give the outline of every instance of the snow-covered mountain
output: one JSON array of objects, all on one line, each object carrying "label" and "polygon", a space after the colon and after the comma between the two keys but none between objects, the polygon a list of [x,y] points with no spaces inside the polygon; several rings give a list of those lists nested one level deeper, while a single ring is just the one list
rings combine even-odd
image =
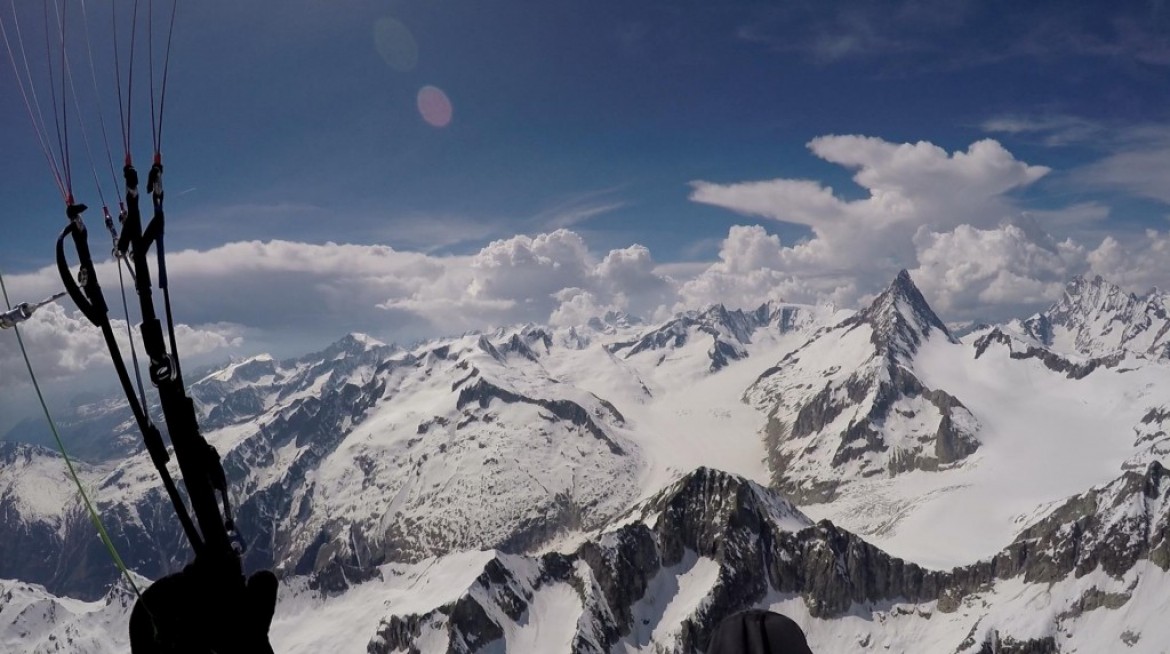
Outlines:
[{"label": "snow-covered mountain", "polygon": [[1170,358],[1170,296],[1155,289],[1141,295],[1128,292],[1098,276],[1088,279],[1078,276],[1068,284],[1061,298],[1048,309],[1023,321],[1016,321],[1009,326],[1015,332],[1029,336],[1045,347],[1061,352],[1091,357],[1103,357],[1122,350],[1140,353],[1163,359]]},{"label": "snow-covered mountain", "polygon": [[129,651],[128,620],[135,596],[120,585],[112,586],[104,596],[90,602],[54,596],[42,586],[21,582],[0,580],[0,651],[34,654],[62,654],[67,653],[90,654],[124,652]]},{"label": "snow-covered mountain", "polygon": [[[220,450],[237,499],[238,524],[251,543],[246,565],[275,568],[283,579],[273,638],[279,651],[694,652],[723,614],[750,606],[780,609],[802,623],[816,652],[1157,651],[1168,635],[1156,616],[1167,607],[1167,472],[1170,367],[1148,347],[1066,351],[1015,324],[978,328],[959,342],[904,272],[869,306],[857,312],[775,303],[748,312],[714,306],[650,326],[616,313],[570,329],[530,325],[433,340],[403,350],[357,334],[298,359],[251,358],[202,375],[191,387],[207,437]],[[0,561],[12,561],[0,574],[45,585],[20,591],[41,606],[58,605],[40,633],[59,636],[69,624],[122,620],[107,598],[114,574],[54,454],[34,447],[7,445],[0,471]],[[182,565],[187,547],[147,457],[140,453],[81,466],[119,548],[137,572],[155,578]],[[1094,303],[1070,303],[1063,321],[1104,344]],[[93,402],[88,424],[107,426],[115,419]],[[114,652],[113,637],[72,651]],[[0,596],[0,617],[16,603]]]},{"label": "snow-covered mountain", "polygon": [[768,369],[747,391],[744,399],[769,415],[766,437],[773,484],[801,502],[831,500],[838,494],[840,485],[854,479],[919,470],[935,470],[957,465],[979,448],[979,423],[960,399],[941,388],[929,388],[915,375],[914,364],[921,345],[931,340],[962,348],[931,309],[904,270],[867,308],[833,325],[819,329],[810,340]]},{"label": "snow-covered mountain", "polygon": [[811,307],[767,302],[753,311],[729,310],[722,305],[715,305],[703,311],[686,312],[658,327],[637,335],[636,339],[615,342],[606,346],[608,351],[628,359],[640,356],[644,358],[656,357],[659,364],[666,362],[676,352],[697,341],[708,346],[706,357],[709,361],[709,370],[713,372],[723,369],[731,363],[748,357],[753,335],[759,330],[769,330],[781,334],[799,331],[808,327],[818,318],[817,310]]},{"label": "snow-covered mountain", "polygon": [[[1166,593],[1170,474],[1158,463],[1143,472],[1133,471],[1053,508],[995,557],[948,571],[931,571],[892,556],[828,521],[814,523],[781,495],[739,477],[701,468],[624,513],[614,524],[572,549],[523,555],[489,551],[460,552],[409,563],[383,563],[362,579],[329,586],[316,577],[287,577],[282,584],[272,634],[276,650],[293,654],[329,650],[347,652],[699,652],[720,617],[751,606],[781,611],[800,621],[815,652],[828,654],[864,651],[995,652],[1119,651],[1158,652],[1170,634],[1170,626],[1160,617],[1170,604]],[[69,652],[117,652],[117,626],[124,625],[129,596],[118,592],[90,603],[54,598],[41,589],[10,583],[8,622],[0,620],[0,637],[16,643],[27,633],[45,643],[64,634],[83,635]]]}]

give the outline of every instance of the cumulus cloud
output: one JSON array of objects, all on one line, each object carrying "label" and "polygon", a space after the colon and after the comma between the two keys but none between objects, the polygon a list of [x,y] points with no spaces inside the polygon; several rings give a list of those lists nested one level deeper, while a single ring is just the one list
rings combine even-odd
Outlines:
[{"label": "cumulus cloud", "polygon": [[580,288],[575,287],[563,289],[555,295],[559,303],[550,316],[549,323],[554,326],[571,326],[584,324],[592,318],[605,314],[611,307],[600,301],[595,294]]},{"label": "cumulus cloud", "polygon": [[[195,327],[180,327],[180,338],[191,341],[184,354],[237,347],[245,335],[266,342],[282,342],[281,334],[297,337],[303,348],[317,346],[350,331],[362,331],[400,342],[498,325],[549,321],[555,314],[563,319],[582,313],[586,297],[598,311],[622,310],[649,318],[658,317],[675,301],[677,282],[659,272],[649,250],[639,244],[601,254],[591,252],[581,236],[565,228],[547,233],[492,241],[472,256],[438,255],[401,251],[385,246],[326,243],[315,244],[276,240],[231,243],[204,251],[183,251],[167,255],[176,318]],[[61,374],[81,370],[104,357],[100,334],[75,314],[45,314],[39,325],[45,330],[45,352],[61,360],[54,366]],[[60,288],[55,267],[12,278],[22,297],[41,297]],[[97,268],[111,302],[117,297],[117,272],[111,264],[101,264]]]},{"label": "cumulus cloud", "polygon": [[1155,287],[1167,290],[1170,283],[1170,233],[1154,230],[1146,230],[1141,236],[1122,240],[1113,236],[1106,236],[1100,245],[1086,255],[1092,273],[1101,275],[1112,282],[1134,291],[1142,291]]},{"label": "cumulus cloud", "polygon": [[970,233],[992,233],[1006,221],[1019,221],[1022,211],[1011,194],[1048,174],[1049,168],[1023,163],[994,140],[977,141],[964,151],[950,152],[927,142],[899,144],[865,136],[824,136],[808,143],[812,154],[855,171],[853,179],[868,195],[858,200],[843,200],[830,188],[809,180],[783,179],[724,185],[693,182],[692,200],[775,221],[806,225],[813,231],[813,238],[784,247],[760,228],[750,231],[733,229],[720,254],[720,261],[683,288],[686,301],[729,293],[767,298],[779,295],[798,300],[822,299],[849,305],[877,291],[902,268],[915,268],[923,252],[929,257],[931,249],[916,245],[931,234],[947,235],[962,227]]},{"label": "cumulus cloud", "polygon": [[[85,372],[110,367],[110,355],[100,329],[93,325],[78,312],[57,304],[49,304],[37,311],[32,318],[20,325],[20,334],[39,378],[48,381],[71,377]],[[182,356],[192,358],[218,351],[227,351],[243,345],[242,327],[229,322],[195,327],[184,324],[176,324],[176,339]],[[28,383],[23,359],[15,333],[7,330],[1,335],[0,344],[0,389]],[[112,319],[111,324],[118,345],[129,364],[130,346],[126,320]],[[139,343],[139,356],[143,352]]]},{"label": "cumulus cloud", "polygon": [[524,322],[547,322],[553,315],[560,321],[576,315],[587,305],[597,309],[589,317],[610,310],[621,310],[653,317],[674,294],[674,281],[658,272],[648,249],[640,245],[614,250],[601,257],[591,252],[580,235],[566,229],[559,230],[534,236],[521,235],[492,242],[470,257],[434,257],[429,260],[442,268],[442,272],[408,293],[389,296],[378,304],[383,308],[407,311],[429,322],[434,332],[442,333]]},{"label": "cumulus cloud", "polygon": [[826,301],[828,295],[809,286],[809,280],[796,279],[787,269],[785,251],[778,236],[768,233],[761,225],[732,226],[719,251],[719,260],[680,286],[676,309],[692,308],[719,302],[732,307],[752,307],[770,300],[804,302]]},{"label": "cumulus cloud", "polygon": [[936,310],[944,314],[967,316],[976,308],[993,307],[1002,315],[1026,313],[1055,298],[1071,276],[1084,272],[1086,261],[1084,248],[1070,240],[1056,244],[1039,239],[1018,224],[1007,224],[993,229],[981,229],[963,224],[948,232],[934,232],[924,228],[914,237],[918,265],[911,272],[919,287],[931,300]]},{"label": "cumulus cloud", "polygon": [[[522,322],[576,324],[616,309],[654,320],[673,312],[719,302],[736,309],[775,300],[857,306],[881,290],[904,267],[946,320],[1002,319],[1030,312],[1057,297],[1065,281],[1075,273],[1096,272],[1129,287],[1165,284],[1170,275],[1170,236],[1159,231],[1095,241],[1052,238],[1053,227],[1098,226],[1108,215],[1108,207],[1092,203],[1031,211],[1016,194],[1045,175],[1049,169],[1020,161],[994,140],[980,141],[953,153],[926,142],[899,144],[863,136],[826,136],[809,142],[812,154],[851,170],[865,196],[848,200],[818,181],[785,179],[726,184],[693,182],[690,199],[775,223],[786,222],[808,226],[812,236],[789,244],[760,224],[732,226],[720,245],[716,262],[660,263],[642,244],[595,253],[578,233],[565,229],[495,240],[471,255],[437,255],[373,245],[271,241],[234,242],[207,250],[174,252],[168,263],[184,354],[228,352],[252,342],[275,342],[280,334],[299,336],[298,352],[356,330],[398,342]],[[107,361],[100,335],[71,309],[47,307],[25,331],[48,375],[67,376]],[[54,268],[9,278],[20,297],[40,298],[60,288]],[[116,292],[116,270],[108,263],[98,267],[108,293]],[[14,343],[0,339],[0,365],[12,363]]]}]

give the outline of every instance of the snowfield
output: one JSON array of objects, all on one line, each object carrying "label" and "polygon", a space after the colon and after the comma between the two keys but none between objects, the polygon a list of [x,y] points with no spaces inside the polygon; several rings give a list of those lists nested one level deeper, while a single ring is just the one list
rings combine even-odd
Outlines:
[{"label": "snowfield", "polygon": [[[1160,552],[1167,519],[1163,487],[1121,498],[1133,474],[1153,475],[1170,460],[1170,365],[1161,355],[1161,321],[1140,319],[1142,308],[1162,305],[1080,280],[1050,313],[954,339],[904,276],[861,313],[774,303],[746,312],[714,307],[648,326],[619,315],[569,329],[526,325],[397,348],[358,334],[297,361],[258,356],[213,372],[192,386],[208,436],[224,458],[245,526],[258,544],[251,562],[276,568],[283,576],[272,639],[277,652],[674,652],[702,638],[745,572],[740,530],[748,527],[787,564],[798,551],[826,554],[833,565],[800,574],[829,576],[798,592],[777,592],[774,578],[749,604],[782,612],[801,623],[817,653],[869,651],[970,653],[1025,643],[1062,652],[1162,652],[1169,639],[1170,579]],[[0,644],[5,651],[122,652],[129,596],[116,588],[95,602],[61,598],[35,584],[0,582]],[[1125,537],[1146,547],[1125,570],[1085,569],[1043,582],[1018,571],[970,582],[945,576],[966,566],[993,566],[1035,528],[1062,519],[1072,504],[1093,514],[1093,541],[1069,524],[1049,550],[1080,552]],[[69,527],[78,500],[58,460],[40,449],[8,448],[0,477],[6,528],[58,534],[46,552],[77,536]],[[149,459],[142,454],[81,468],[103,509],[124,517],[119,537],[132,541],[157,528],[158,483]],[[822,519],[919,568],[904,574],[917,598],[857,599],[847,611],[827,615],[817,593],[867,597],[887,571],[865,547],[836,541]],[[703,498],[670,509],[664,494],[686,492],[695,474],[704,475]],[[815,490],[798,508],[770,489],[789,486]],[[710,550],[678,542],[697,530]],[[1123,314],[1132,328],[1117,330],[1110,316]],[[919,578],[948,580],[935,591]]]}]

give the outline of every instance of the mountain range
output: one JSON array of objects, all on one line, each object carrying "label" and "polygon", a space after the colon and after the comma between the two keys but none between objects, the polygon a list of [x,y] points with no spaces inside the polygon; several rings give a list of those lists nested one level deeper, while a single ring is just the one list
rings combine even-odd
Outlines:
[{"label": "mountain range", "polygon": [[[272,640],[280,652],[700,652],[719,618],[747,607],[773,608],[798,620],[815,652],[1159,652],[1170,635],[1160,614],[1170,601],[1168,510],[1167,296],[1129,294],[1101,279],[1074,279],[1054,306],[1034,316],[954,336],[904,271],[859,312],[777,302],[742,311],[715,305],[651,325],[615,312],[574,328],[527,325],[438,339],[404,348],[353,333],[322,351],[285,361],[259,355],[210,372],[190,385],[205,435],[224,457],[251,568],[272,567],[283,578]],[[0,643],[14,651],[124,652],[129,596],[77,501],[59,456],[33,444],[0,443],[0,580],[0,630]],[[82,404],[62,418],[70,448],[85,455],[79,473],[94,495],[119,550],[136,573],[153,579],[178,569],[187,557],[186,542],[123,405],[112,400]]]}]

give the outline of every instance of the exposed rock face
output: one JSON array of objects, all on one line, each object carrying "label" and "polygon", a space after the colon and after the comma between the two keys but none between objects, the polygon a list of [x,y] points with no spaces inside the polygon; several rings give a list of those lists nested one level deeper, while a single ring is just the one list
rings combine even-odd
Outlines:
[{"label": "exposed rock face", "polygon": [[[67,411],[55,412],[54,417],[58,431],[70,454],[81,461],[95,463],[123,458],[142,449],[141,437],[128,405],[124,398],[77,402],[70,405]],[[3,436],[5,441],[36,444],[51,449],[55,447],[51,431],[42,416],[22,421]],[[159,415],[159,408],[156,403],[151,406],[152,415]]]},{"label": "exposed rock face", "polygon": [[1163,405],[1149,409],[1133,429],[1135,436],[1134,444],[1135,452],[1124,464],[1126,470],[1143,470],[1152,463],[1170,460],[1170,408]]},{"label": "exposed rock face", "polygon": [[1097,275],[1091,279],[1078,276],[1069,282],[1062,297],[1048,309],[1013,326],[1046,347],[1094,358],[1101,357],[1123,350],[1164,359],[1170,357],[1170,297],[1155,289],[1143,295],[1128,293]]},{"label": "exposed rock face", "polygon": [[1148,560],[1164,570],[1170,569],[1170,475],[1160,463],[1153,462],[1143,471],[1128,471],[1112,483],[1069,499],[1038,522],[1024,530],[996,560],[1003,570],[1024,575],[1027,581],[1049,583],[1071,576],[1080,577],[1099,568],[1114,577],[1120,577],[1142,560]]},{"label": "exposed rock face", "polygon": [[[559,585],[570,586],[579,599],[580,611],[571,652],[606,652],[627,646],[646,646],[650,632],[657,652],[702,652],[718,621],[736,611],[766,605],[776,597],[800,598],[813,618],[832,619],[846,615],[869,615],[875,623],[915,616],[929,620],[932,613],[959,617],[971,629],[965,640],[959,632],[946,652],[1062,652],[1055,638],[1017,636],[1009,623],[998,623],[986,598],[997,583],[1018,578],[1046,589],[1101,567],[1111,575],[1124,576],[1143,560],[1166,566],[1166,527],[1170,504],[1165,503],[1170,477],[1161,466],[1153,466],[1144,474],[1130,473],[1102,488],[1071,500],[1025,531],[1013,545],[991,560],[947,572],[926,570],[891,556],[828,522],[813,523],[780,495],[734,476],[707,469],[697,470],[623,517],[625,524],[583,545],[570,555],[549,554],[539,558],[494,557],[463,595],[427,613],[387,617],[370,645],[369,652],[409,651],[427,624],[439,624],[451,643],[449,651],[469,652],[466,642],[502,644],[515,622],[536,609],[542,592]],[[674,626],[658,624],[663,615],[652,607],[671,598],[662,594],[662,578],[702,578],[702,600]],[[1131,600],[1130,595],[1091,587],[1048,617],[1056,630],[1092,611],[1120,609]],[[1136,642],[1140,635],[1128,632],[1121,636]]]},{"label": "exposed rock face", "polygon": [[[482,409],[488,408],[493,400],[498,400],[506,404],[519,403],[526,403],[543,408],[556,417],[584,429],[598,439],[604,442],[613,454],[620,455],[624,454],[622,448],[610,438],[584,407],[569,400],[554,400],[529,398],[499,387],[480,378],[470,385],[462,387],[455,407],[461,410],[467,405],[475,403]],[[624,423],[624,419],[610,403],[599,401],[608,414],[608,418],[618,424]]]},{"label": "exposed rock face", "polygon": [[[890,651],[915,651],[897,635],[946,621],[960,629],[939,652],[1060,652],[1076,629],[1104,611],[1133,611],[1141,599],[1140,577],[1169,570],[1166,453],[1168,409],[1152,407],[1133,428],[1139,451],[1118,480],[1066,501],[1026,528],[998,556],[950,571],[928,570],[890,555],[828,521],[812,523],[787,497],[823,501],[855,477],[960,466],[978,448],[978,424],[959,398],[925,383],[914,362],[955,342],[904,274],[864,312],[818,332],[757,381],[746,398],[770,414],[767,435],[774,483],[789,497],[719,471],[700,468],[628,511],[638,493],[639,447],[628,431],[640,415],[622,403],[574,387],[550,361],[552,348],[565,347],[565,333],[530,327],[431,343],[405,352],[352,337],[315,356],[283,362],[260,358],[238,363],[196,384],[209,437],[223,450],[242,530],[249,539],[248,568],[275,566],[287,581],[332,603],[408,569],[421,590],[453,559],[473,555],[472,570],[448,596],[387,607],[361,636],[368,652],[429,651],[520,651],[515,635],[555,608],[565,645],[549,651],[602,652],[655,648],[660,652],[700,652],[718,621],[735,610],[793,602],[816,621],[862,618],[856,650],[891,642]],[[8,564],[57,591],[100,598],[116,573],[68,489],[46,505],[11,483],[61,465],[51,452],[0,447],[0,565]],[[110,470],[83,466],[119,548],[135,569],[153,578],[174,570],[189,557],[185,541],[148,462],[138,455]],[[708,312],[721,331],[654,329],[614,349],[613,370],[659,356],[697,341],[701,374],[733,361],[761,328],[784,329],[783,309],[765,307],[755,312]],[[1080,363],[1002,330],[983,335],[975,355],[1034,359],[1074,379],[1130,361],[1117,353]],[[1052,606],[1040,619],[1047,631],[1022,629],[1005,616],[1043,593]],[[1136,627],[1117,636],[1119,647],[1159,642]],[[631,355],[635,344],[665,333],[669,337]],[[14,602],[0,595],[0,617]]]},{"label": "exposed rock face", "polygon": [[958,345],[904,271],[870,306],[833,327],[825,328],[762,375],[745,394],[745,400],[769,414],[765,435],[775,485],[801,502],[831,501],[842,482],[859,476],[892,475],[913,470],[936,470],[957,464],[978,448],[978,422],[959,399],[940,389],[928,389],[913,373],[913,362],[920,346],[931,337]]},{"label": "exposed rock face", "polygon": [[[264,357],[237,363],[196,383],[192,394],[203,397],[205,434],[220,450],[236,502],[236,522],[249,544],[244,563],[249,568],[274,568],[283,574],[313,574],[322,588],[343,589],[386,561],[411,560],[466,549],[492,548],[525,552],[566,530],[597,527],[632,502],[640,457],[623,435],[625,419],[613,403],[547,377],[538,363],[552,341],[542,330],[528,329],[493,341],[480,334],[406,352],[352,336],[315,355],[280,363]],[[54,492],[64,493],[58,515],[16,520],[0,525],[0,546],[18,545],[9,574],[49,584],[51,591],[96,598],[118,575],[63,478],[55,480]],[[100,507],[118,549],[138,572],[156,578],[177,570],[191,557],[189,547],[149,460],[140,453],[121,462],[112,472],[92,472]],[[37,470],[65,466],[50,453],[36,450]],[[18,468],[0,468],[0,484]],[[70,552],[69,566],[60,566],[60,552]],[[54,552],[40,564],[28,558]]]},{"label": "exposed rock face", "polygon": [[[1170,474],[1156,463],[1142,473],[1131,472],[1102,487],[1071,499],[1025,530],[1011,546],[990,560],[949,571],[928,570],[894,557],[826,521],[814,524],[784,497],[744,479],[710,469],[698,469],[618,518],[613,526],[569,552],[514,556],[497,552],[464,553],[414,566],[365,567],[332,579],[330,570],[314,571],[307,580],[294,580],[288,593],[345,601],[345,592],[365,593],[365,584],[400,588],[386,595],[385,614],[369,632],[367,653],[513,651],[520,631],[553,614],[560,622],[540,627],[562,635],[556,643],[541,641],[547,650],[594,654],[653,646],[658,652],[683,654],[703,650],[719,621],[736,611],[798,600],[816,621],[860,616],[869,635],[859,635],[858,650],[879,638],[893,644],[893,651],[911,651],[917,634],[929,633],[938,651],[972,654],[983,652],[1061,652],[1064,637],[1036,636],[1036,631],[1068,635],[1070,625],[1103,611],[1132,610],[1135,573],[1144,563],[1167,569]],[[9,608],[53,600],[33,593],[27,597],[0,593],[0,616],[11,614]],[[1037,626],[1035,615],[1017,624],[1010,617],[1026,610],[1035,595],[1052,604]],[[63,612],[46,620],[46,634],[57,632],[73,618]],[[1132,626],[1117,635],[1119,645],[1146,642]],[[112,617],[123,620],[130,601],[126,595]],[[1075,578],[1106,574],[1093,584],[1077,583]],[[997,595],[997,585],[1010,582],[1011,591]],[[392,577],[409,572],[395,587]]]},{"label": "exposed rock face", "polygon": [[633,521],[581,546],[572,555],[552,554],[526,561],[514,556],[493,558],[464,595],[425,614],[387,617],[367,650],[371,652],[410,651],[426,624],[439,624],[449,638],[451,652],[471,652],[469,641],[482,645],[502,638],[509,619],[515,621],[528,611],[537,593],[551,585],[568,584],[579,597],[582,611],[572,643],[572,652],[608,652],[620,643],[643,644],[653,611],[645,603],[662,577],[703,568],[710,569],[704,599],[673,633],[671,642],[655,643],[662,651],[681,652],[703,651],[714,627],[726,615],[758,604],[771,592],[792,593],[805,598],[814,616],[837,617],[855,604],[894,598],[934,598],[943,576],[893,558],[829,523],[814,524],[790,503],[773,492],[734,476],[708,469],[699,469],[633,510],[622,520]]},{"label": "exposed rock face", "polygon": [[958,343],[928,304],[906,270],[901,270],[888,288],[867,307],[845,321],[839,326],[850,330],[854,325],[867,324],[872,328],[870,339],[876,349],[887,358],[903,363],[910,362],[924,340],[936,333],[953,343]]},{"label": "exposed rock face", "polygon": [[1074,362],[1050,350],[1026,343],[1011,336],[998,328],[994,328],[974,341],[976,359],[983,356],[992,345],[999,345],[1008,348],[1010,358],[1019,360],[1036,359],[1042,362],[1046,367],[1071,379],[1081,379],[1101,368],[1116,368],[1125,360],[1125,352],[1119,351],[1105,356],[1093,358],[1083,362]]},{"label": "exposed rock face", "polygon": [[102,654],[112,654],[129,651],[128,631],[125,627],[135,598],[133,592],[123,586],[114,586],[107,593],[84,604],[75,599],[63,599],[55,597],[40,586],[0,579],[0,650],[7,652]]},{"label": "exposed rock face", "polygon": [[[74,484],[68,475],[64,461],[55,453],[36,446],[0,442],[0,579],[19,579],[56,588],[77,591],[85,588],[87,597],[101,596],[110,580],[108,554],[104,560],[92,545],[94,540],[88,516],[83,513]],[[93,471],[80,463],[77,469],[85,484],[93,480]]]},{"label": "exposed rock face", "polygon": [[1010,638],[984,641],[977,654],[1057,654],[1060,650],[1057,645],[1054,637],[1021,641]]},{"label": "exposed rock face", "polygon": [[[188,394],[194,400],[201,429],[205,433],[227,426],[256,419],[274,404],[305,390],[323,375],[332,374],[339,379],[388,358],[399,351],[396,347],[379,343],[364,335],[350,334],[320,352],[278,362],[266,354],[246,359],[199,377],[197,371],[183,371],[189,382]],[[116,462],[143,451],[142,438],[125,398],[119,394],[113,397],[79,403],[55,415],[59,432],[71,456],[90,463]],[[52,443],[39,433],[47,430],[39,419],[16,427],[5,437],[9,440]],[[147,398],[149,412],[165,436],[166,428],[156,394],[148,391]]]},{"label": "exposed rock face", "polygon": [[610,352],[629,358],[645,352],[674,350],[685,346],[696,339],[710,339],[711,344],[707,352],[711,373],[721,370],[734,361],[748,357],[746,346],[752,344],[752,336],[757,330],[770,329],[783,333],[800,330],[813,319],[806,306],[766,303],[753,311],[729,310],[719,303],[701,312],[688,312],[641,336],[636,340],[616,343],[606,347]]}]

